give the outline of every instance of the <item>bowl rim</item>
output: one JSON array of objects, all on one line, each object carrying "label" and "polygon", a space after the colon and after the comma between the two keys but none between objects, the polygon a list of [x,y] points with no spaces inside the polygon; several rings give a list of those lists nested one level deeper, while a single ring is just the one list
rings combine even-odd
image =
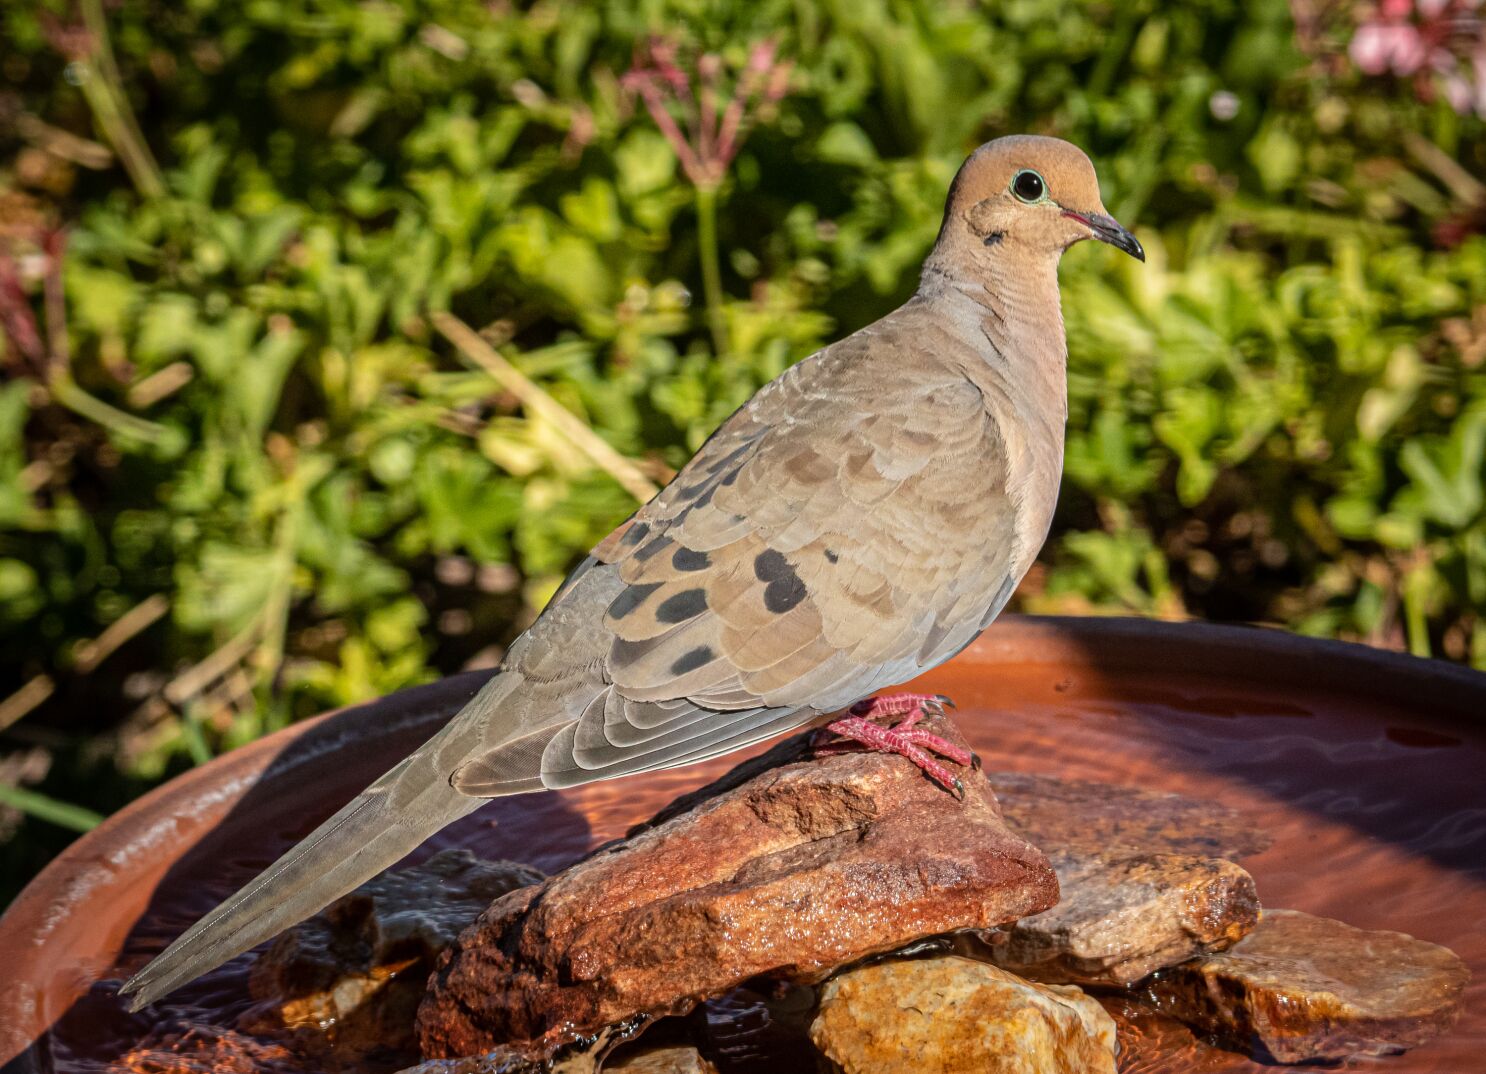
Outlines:
[{"label": "bowl rim", "polygon": [[[50,964],[44,952],[49,938],[88,900],[91,890],[128,871],[131,858],[155,853],[176,834],[179,819],[212,804],[226,811],[254,784],[265,777],[278,779],[351,743],[419,729],[452,715],[495,671],[465,672],[300,721],[185,772],[134,800],[72,843],[31,880],[0,917],[0,951],[13,986],[0,991],[0,1074],[40,1068],[25,1063],[41,1013],[37,980]],[[1374,699],[1415,705],[1426,699],[1430,716],[1479,723],[1486,717],[1486,674],[1462,666],[1341,641],[1304,637],[1275,628],[1130,618],[1007,615],[955,659],[956,664],[1045,663],[1129,672],[1158,663],[1168,672],[1214,671],[1226,682],[1303,683],[1308,692],[1366,692]],[[285,760],[284,748],[318,729],[326,732]],[[188,842],[177,838],[171,850],[177,859],[204,837],[204,831]]]}]

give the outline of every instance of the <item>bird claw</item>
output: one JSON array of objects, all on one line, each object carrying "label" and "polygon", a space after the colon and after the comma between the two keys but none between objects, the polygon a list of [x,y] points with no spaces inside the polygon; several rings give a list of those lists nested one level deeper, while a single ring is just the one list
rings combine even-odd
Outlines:
[{"label": "bird claw", "polygon": [[[837,753],[850,748],[848,741],[822,742],[823,735],[831,733],[871,749],[899,754],[909,759],[931,779],[961,801],[965,798],[965,784],[932,754],[937,754],[953,764],[980,771],[980,758],[971,751],[917,726],[924,715],[944,716],[945,706],[955,707],[947,695],[903,694],[867,699],[852,706],[848,715],[829,724],[811,738],[811,748],[822,753]],[[903,715],[903,719],[891,728],[873,722],[873,717]]]}]

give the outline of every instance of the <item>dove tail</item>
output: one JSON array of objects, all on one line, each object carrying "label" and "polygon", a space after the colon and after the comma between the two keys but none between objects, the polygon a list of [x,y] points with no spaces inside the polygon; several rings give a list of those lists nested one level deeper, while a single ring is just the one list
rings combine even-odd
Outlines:
[{"label": "dove tail", "polygon": [[[462,723],[458,717],[421,749],[394,767],[248,884],[192,926],[123,986],[122,993],[133,995],[131,1010],[136,1010],[315,913],[400,859],[433,833],[483,804],[484,799],[463,794],[450,785],[447,747]],[[530,786],[512,784],[509,794],[541,788],[539,779]]]}]

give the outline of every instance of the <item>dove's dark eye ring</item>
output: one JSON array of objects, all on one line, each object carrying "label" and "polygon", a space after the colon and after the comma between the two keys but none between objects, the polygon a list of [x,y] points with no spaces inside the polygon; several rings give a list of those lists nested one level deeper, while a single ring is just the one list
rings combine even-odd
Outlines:
[{"label": "dove's dark eye ring", "polygon": [[1046,184],[1041,175],[1035,171],[1028,169],[1022,169],[1012,178],[1010,188],[1013,194],[1019,199],[1027,203],[1034,203],[1043,200],[1047,197],[1047,189]]}]

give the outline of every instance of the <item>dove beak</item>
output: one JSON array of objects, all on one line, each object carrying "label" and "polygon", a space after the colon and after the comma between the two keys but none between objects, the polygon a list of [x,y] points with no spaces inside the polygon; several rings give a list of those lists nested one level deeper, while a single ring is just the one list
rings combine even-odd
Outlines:
[{"label": "dove beak", "polygon": [[1064,208],[1063,215],[1084,224],[1091,232],[1093,237],[1124,251],[1141,262],[1146,260],[1143,248],[1135,236],[1111,216],[1100,213],[1082,213]]}]

